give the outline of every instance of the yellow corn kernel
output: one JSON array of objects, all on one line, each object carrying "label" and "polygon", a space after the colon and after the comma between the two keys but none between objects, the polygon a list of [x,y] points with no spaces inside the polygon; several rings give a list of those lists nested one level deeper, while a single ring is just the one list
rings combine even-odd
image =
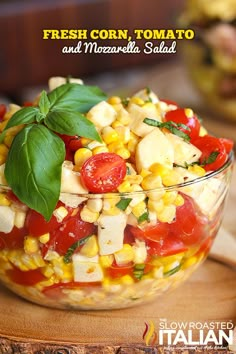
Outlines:
[{"label": "yellow corn kernel", "polygon": [[131,185],[128,181],[124,181],[117,187],[119,188],[117,188],[120,193],[128,192],[132,191]]},{"label": "yellow corn kernel", "polygon": [[118,113],[123,107],[122,103],[117,103],[119,104],[113,104],[112,106],[114,110]]},{"label": "yellow corn kernel", "polygon": [[98,212],[94,212],[92,211],[85,205],[82,210],[80,214],[81,219],[86,222],[92,223],[96,222],[99,216],[99,213]]},{"label": "yellow corn kernel", "polygon": [[125,144],[127,144],[129,142],[130,138],[130,129],[127,127],[123,126],[119,126],[115,128],[115,130],[117,133],[120,140]]},{"label": "yellow corn kernel", "polygon": [[121,98],[118,96],[112,96],[108,98],[107,102],[112,105],[118,104],[121,103]]},{"label": "yellow corn kernel", "polygon": [[152,173],[148,170],[143,168],[142,169],[140,173],[140,175],[144,178]]},{"label": "yellow corn kernel", "polygon": [[184,262],[183,266],[183,270],[184,269],[188,268],[194,265],[198,262],[198,258],[194,256],[189,258]]},{"label": "yellow corn kernel", "polygon": [[134,217],[138,218],[142,215],[147,211],[146,204],[144,201],[141,201],[132,208],[132,213],[136,216]]},{"label": "yellow corn kernel", "polygon": [[208,132],[205,127],[201,126],[200,129],[199,136],[204,136],[208,134]]},{"label": "yellow corn kernel", "polygon": [[148,208],[151,209],[149,210],[157,213],[161,213],[162,212],[164,208],[164,204],[162,199],[158,200],[158,201],[150,199],[148,201]]},{"label": "yellow corn kernel", "polygon": [[54,210],[53,214],[56,218],[58,222],[62,222],[64,218],[68,215],[68,210],[63,206],[62,206],[58,207],[58,208]]},{"label": "yellow corn kernel", "polygon": [[134,251],[131,245],[127,244],[124,244],[122,249],[114,253],[114,256],[117,264],[119,265],[123,265],[128,264],[128,263],[133,261],[134,257]]},{"label": "yellow corn kernel", "polygon": [[91,144],[91,139],[86,138],[82,137],[80,140],[83,147],[86,147],[90,142]]},{"label": "yellow corn kernel", "polygon": [[49,287],[53,285],[59,281],[56,282],[54,278],[53,280],[53,276],[52,278],[42,281],[36,284],[35,287],[36,288],[39,290],[41,290],[45,288],[45,287]]},{"label": "yellow corn kernel", "polygon": [[11,203],[9,199],[8,199],[4,193],[0,193],[0,205],[3,206],[9,206]]},{"label": "yellow corn kernel", "polygon": [[3,120],[5,121],[0,122],[0,131],[3,131],[4,129],[7,124],[7,120]]},{"label": "yellow corn kernel", "polygon": [[139,97],[135,96],[133,96],[132,98],[131,96],[130,103],[132,103],[136,104],[140,106],[144,105],[145,101],[144,103],[144,100]]},{"label": "yellow corn kernel", "polygon": [[140,185],[142,183],[143,179],[144,178],[140,175],[126,175],[125,180],[129,182],[131,184],[136,184]]},{"label": "yellow corn kernel", "polygon": [[189,108],[185,108],[184,110],[185,114],[188,118],[192,118],[194,115],[194,114],[193,110]]},{"label": "yellow corn kernel", "polygon": [[95,198],[97,199],[93,198],[95,199],[90,199],[87,201],[87,205],[88,209],[89,209],[93,212],[99,212],[101,211],[103,206],[103,202],[101,198]]},{"label": "yellow corn kernel", "polygon": [[74,158],[74,162],[76,166],[82,166],[85,161],[93,155],[92,151],[90,149],[86,148],[79,148],[75,153]]},{"label": "yellow corn kernel", "polygon": [[0,155],[0,166],[6,162],[7,156],[3,155]]},{"label": "yellow corn kernel", "polygon": [[18,209],[15,214],[14,225],[18,228],[22,228],[24,226],[26,217],[26,211]]},{"label": "yellow corn kernel", "polygon": [[182,206],[184,203],[184,198],[179,194],[178,194],[174,202],[175,205],[178,206]]},{"label": "yellow corn kernel", "polygon": [[156,109],[156,105],[154,103],[150,102],[145,102],[142,107],[142,108],[146,109],[144,108],[150,109],[154,109],[152,110]]},{"label": "yellow corn kernel", "polygon": [[198,165],[192,165],[194,166],[189,166],[188,169],[188,171],[198,175],[200,177],[204,176],[206,173],[206,172],[203,167],[202,167]]},{"label": "yellow corn kernel", "polygon": [[124,125],[120,122],[117,120],[116,120],[111,124],[112,128],[116,129],[118,127],[123,127]]},{"label": "yellow corn kernel", "polygon": [[176,260],[171,263],[169,263],[165,265],[164,266],[163,272],[166,273],[174,269],[180,265],[180,262],[177,260]]},{"label": "yellow corn kernel", "polygon": [[146,190],[155,189],[161,187],[162,187],[162,181],[160,176],[154,173],[150,173],[152,174],[147,175],[143,180],[141,184],[143,189]]},{"label": "yellow corn kernel", "polygon": [[5,144],[0,144],[0,155],[7,156],[9,150]]},{"label": "yellow corn kernel", "polygon": [[39,241],[43,244],[45,244],[49,241],[50,237],[50,234],[48,233],[46,233],[44,234],[39,237]]},{"label": "yellow corn kernel", "polygon": [[9,107],[8,111],[5,113],[4,117],[4,120],[7,120],[11,118],[11,116],[19,110],[22,108],[18,105],[11,103],[10,102]]},{"label": "yellow corn kernel", "polygon": [[166,186],[170,186],[178,184],[183,182],[182,178],[183,177],[179,175],[177,171],[173,170],[171,170],[168,175],[164,175],[162,178],[162,183]]},{"label": "yellow corn kernel", "polygon": [[113,127],[108,126],[106,127],[104,127],[101,132],[102,138],[106,144],[110,144],[117,141],[118,139],[119,141],[119,136],[115,129],[111,128]]},{"label": "yellow corn kernel", "polygon": [[[185,254],[186,253],[182,252],[174,255],[168,256],[167,256],[159,258],[158,259],[160,263],[161,261],[161,264],[165,265],[172,264],[177,261],[180,263],[182,260]],[[152,263],[153,265],[153,260]]]},{"label": "yellow corn kernel", "polygon": [[139,141],[139,137],[132,132],[130,134],[130,139],[127,146],[128,150],[132,153],[135,153],[137,145]]},{"label": "yellow corn kernel", "polygon": [[157,217],[160,222],[172,222],[174,220],[176,213],[176,209],[175,205],[165,205],[162,210],[158,212],[157,213]]},{"label": "yellow corn kernel", "polygon": [[114,256],[112,255],[102,255],[104,256],[100,256],[99,259],[99,260],[101,267],[105,268],[109,268],[112,264],[114,260]]},{"label": "yellow corn kernel", "polygon": [[134,283],[134,279],[129,275],[125,275],[121,277],[120,280],[121,284],[128,285],[130,285]]},{"label": "yellow corn kernel", "polygon": [[152,172],[162,177],[166,176],[167,175],[171,172],[171,169],[170,168],[163,165],[159,163],[155,163],[148,169]]},{"label": "yellow corn kernel", "polygon": [[4,143],[9,149],[11,145],[14,138],[14,135],[7,134],[4,139]]},{"label": "yellow corn kernel", "polygon": [[98,246],[97,237],[94,235],[92,235],[83,246],[80,251],[81,254],[88,257],[93,257],[97,255],[99,250]]},{"label": "yellow corn kernel", "polygon": [[175,191],[166,191],[162,198],[164,203],[164,204],[168,205],[174,203],[177,196],[177,193],[179,192]]},{"label": "yellow corn kernel", "polygon": [[53,269],[55,273],[55,274],[59,279],[69,281],[73,280],[73,274],[72,267],[72,263],[70,263],[66,264],[64,261],[62,256],[52,261],[53,265]]},{"label": "yellow corn kernel", "polygon": [[25,253],[30,254],[37,252],[39,249],[38,239],[34,237],[30,236],[26,236],[24,239],[24,247]]},{"label": "yellow corn kernel", "polygon": [[53,276],[54,272],[54,271],[51,265],[47,265],[47,266],[42,268],[42,270],[41,270],[43,275],[48,278],[51,278]]},{"label": "yellow corn kernel", "polygon": [[130,151],[126,148],[124,147],[116,150],[116,154],[120,156],[124,159],[129,159],[131,154],[130,155]]},{"label": "yellow corn kernel", "polygon": [[118,149],[120,149],[124,148],[124,144],[120,141],[115,141],[117,142],[114,142],[108,145],[109,152],[113,152],[116,153]]},{"label": "yellow corn kernel", "polygon": [[105,146],[100,146],[96,147],[93,149],[92,150],[93,155],[95,155],[101,153],[109,152],[109,151],[108,147],[104,145]]}]

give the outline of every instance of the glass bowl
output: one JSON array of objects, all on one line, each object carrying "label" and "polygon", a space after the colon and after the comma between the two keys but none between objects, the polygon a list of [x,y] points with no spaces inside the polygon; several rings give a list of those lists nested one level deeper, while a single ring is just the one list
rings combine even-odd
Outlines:
[{"label": "glass bowl", "polygon": [[[13,197],[10,189],[1,185],[1,197],[5,196],[11,205],[19,224],[26,215],[24,226],[20,228],[14,227],[10,233],[0,233],[0,279],[3,284],[17,294],[30,301],[45,306],[63,309],[97,310],[104,309],[119,309],[143,304],[168,291],[177,287],[190,276],[206,258],[222,221],[224,204],[228,192],[233,163],[233,153],[222,168],[191,181],[191,174],[185,175],[185,183],[158,189],[131,193],[87,194],[61,194],[59,203],[53,217],[50,222],[52,231],[40,235],[39,229],[43,230],[44,221],[33,221],[34,212]],[[80,216],[87,204],[99,213],[96,221],[82,222]],[[140,205],[141,200],[146,207],[145,211],[135,209],[135,205]],[[172,222],[168,222],[168,217],[173,212],[175,216]],[[154,208],[159,214],[159,222],[155,217]],[[31,224],[29,224],[29,214],[31,214]],[[133,215],[140,213],[138,218]],[[32,237],[27,230],[34,234]],[[188,173],[183,169],[183,173]],[[36,238],[37,230],[39,234]]]}]

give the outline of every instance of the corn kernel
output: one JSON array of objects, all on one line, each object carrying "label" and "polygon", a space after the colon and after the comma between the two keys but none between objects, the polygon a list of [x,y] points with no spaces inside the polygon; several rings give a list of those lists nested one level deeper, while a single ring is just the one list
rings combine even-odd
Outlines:
[{"label": "corn kernel", "polygon": [[26,212],[23,210],[16,210],[14,222],[14,225],[18,228],[22,228],[24,226],[26,217]]},{"label": "corn kernel", "polygon": [[112,105],[118,104],[121,103],[121,98],[118,96],[112,96],[108,98],[107,102]]},{"label": "corn kernel", "polygon": [[68,215],[68,211],[65,207],[61,206],[59,207],[58,208],[54,210],[53,214],[56,218],[58,222],[62,222],[64,218]]},{"label": "corn kernel", "polygon": [[39,249],[38,239],[34,237],[30,236],[26,236],[24,240],[24,247],[25,253],[30,254],[37,252]]},{"label": "corn kernel", "polygon": [[152,173],[148,170],[143,168],[142,169],[140,173],[140,175],[144,178]]},{"label": "corn kernel", "polygon": [[184,269],[188,268],[196,264],[198,260],[198,258],[194,256],[189,258],[184,262],[183,266],[183,270]]},{"label": "corn kernel", "polygon": [[168,175],[166,175],[162,176],[162,181],[165,186],[170,186],[178,184],[183,182],[182,178],[183,177],[179,175],[177,171],[173,170],[171,170]]},{"label": "corn kernel", "polygon": [[80,140],[81,143],[83,147],[86,147],[91,141],[91,139],[86,138],[82,137]]},{"label": "corn kernel", "polygon": [[180,262],[177,260],[171,263],[167,263],[169,264],[164,265],[164,273],[166,273],[172,270],[180,265]]},{"label": "corn kernel", "polygon": [[87,207],[93,212],[99,212],[101,211],[103,206],[103,202],[101,198],[96,198],[98,199],[89,199],[87,202]]},{"label": "corn kernel", "polygon": [[157,188],[162,187],[162,181],[160,176],[154,173],[150,173],[152,174],[148,175],[143,179],[142,184],[141,184],[144,190],[156,189]]},{"label": "corn kernel", "polygon": [[119,188],[117,188],[120,193],[128,192],[132,191],[131,184],[127,181],[125,181],[121,183],[118,187]]},{"label": "corn kernel", "polygon": [[109,149],[104,145],[105,146],[101,146],[95,147],[92,151],[93,155],[95,155],[101,153],[109,152]]},{"label": "corn kernel", "polygon": [[194,115],[194,114],[193,110],[189,108],[185,108],[184,110],[185,114],[188,118],[192,118]]},{"label": "corn kernel", "polygon": [[115,141],[117,142],[114,142],[108,145],[109,152],[113,152],[116,153],[118,149],[120,149],[124,148],[124,144],[120,141]]},{"label": "corn kernel", "polygon": [[146,204],[144,201],[141,201],[132,208],[132,213],[136,216],[134,217],[138,218],[142,215],[147,211]]},{"label": "corn kernel", "polygon": [[137,135],[135,135],[132,131],[130,134],[130,139],[128,143],[127,147],[130,152],[131,153],[135,153],[137,145],[139,141],[139,139]]},{"label": "corn kernel", "polygon": [[6,145],[4,144],[0,144],[0,155],[7,156],[8,152],[8,149]]},{"label": "corn kernel", "polygon": [[11,203],[9,199],[8,199],[4,193],[0,193],[0,205],[3,206],[9,206]]},{"label": "corn kernel", "polygon": [[47,266],[42,268],[42,270],[41,270],[43,275],[48,278],[51,278],[53,276],[54,272],[54,271],[51,265],[47,265]]},{"label": "corn kernel", "polygon": [[80,251],[81,254],[88,257],[93,257],[97,255],[99,250],[98,246],[97,237],[94,235],[92,235],[83,246]]},{"label": "corn kernel", "polygon": [[145,101],[144,103],[144,100],[139,97],[135,96],[133,96],[132,98],[131,96],[130,103],[132,103],[136,104],[140,106],[144,105]]},{"label": "corn kernel", "polygon": [[116,130],[109,126],[103,128],[101,134],[103,139],[106,144],[110,144],[117,141],[118,139],[119,141],[119,136]]},{"label": "corn kernel", "polygon": [[208,134],[208,133],[205,127],[201,126],[200,129],[199,136],[204,136]]},{"label": "corn kernel", "polygon": [[111,127],[112,125],[112,128],[116,129],[118,127],[123,127],[124,125],[120,122],[117,120],[116,120],[112,123]]},{"label": "corn kernel", "polygon": [[149,210],[157,213],[161,213],[162,212],[164,208],[164,204],[162,199],[158,200],[158,201],[150,199],[148,201],[148,208],[151,209]]},{"label": "corn kernel", "polygon": [[99,260],[101,267],[105,268],[109,268],[112,264],[114,260],[114,256],[112,255],[102,255],[104,256],[100,256]]},{"label": "corn kernel", "polygon": [[126,175],[125,180],[129,182],[131,184],[139,184],[137,185],[141,184],[142,180],[143,182],[143,177],[140,175]]},{"label": "corn kernel", "polygon": [[165,205],[166,203],[166,205],[174,203],[177,196],[177,193],[179,192],[175,191],[166,191],[162,198]]},{"label": "corn kernel", "polygon": [[11,145],[14,138],[14,135],[7,134],[4,139],[4,143],[9,149]]},{"label": "corn kernel", "polygon": [[193,173],[199,176],[200,177],[204,176],[206,173],[206,171],[201,166],[197,165],[192,165],[194,166],[189,166],[188,169],[188,171]]},{"label": "corn kernel", "polygon": [[80,216],[83,221],[87,222],[92,223],[96,222],[99,216],[99,213],[98,212],[94,212],[90,210],[87,206],[84,206],[82,210],[81,211]]},{"label": "corn kernel", "polygon": [[169,222],[169,223],[173,221],[175,217],[176,213],[176,207],[173,205],[166,205],[168,206],[164,206],[164,207],[161,211],[157,212],[157,216],[159,221],[162,222]]},{"label": "corn kernel", "polygon": [[143,109],[147,109],[145,108],[150,109],[156,110],[154,109],[156,109],[156,105],[154,103],[150,102],[145,102],[142,107]]},{"label": "corn kernel", "polygon": [[152,172],[162,177],[163,177],[169,174],[171,170],[170,168],[163,165],[159,163],[155,163],[148,169]]},{"label": "corn kernel", "polygon": [[75,165],[80,166],[82,166],[85,161],[93,155],[91,154],[93,154],[91,150],[87,148],[82,148],[78,149],[75,153],[74,157],[74,161]]},{"label": "corn kernel", "polygon": [[121,126],[119,126],[115,128],[115,130],[117,133],[120,140],[125,144],[127,144],[129,142],[130,138],[130,129],[127,127]]},{"label": "corn kernel", "polygon": [[39,237],[39,241],[43,244],[45,244],[49,241],[50,237],[50,234],[48,233],[46,233],[44,234]]},{"label": "corn kernel", "polygon": [[123,265],[128,264],[128,263],[133,261],[134,257],[134,251],[131,245],[127,244],[124,244],[122,249],[114,253],[114,256],[117,264],[119,265]]},{"label": "corn kernel", "polygon": [[179,194],[178,194],[174,202],[175,205],[178,206],[182,206],[184,203],[184,198]]},{"label": "corn kernel", "polygon": [[116,154],[120,156],[124,159],[129,159],[131,154],[130,155],[130,151],[126,148],[124,147],[116,150]]},{"label": "corn kernel", "polygon": [[120,280],[121,284],[128,285],[130,285],[134,283],[134,279],[129,275],[125,275],[121,277]]},{"label": "corn kernel", "polygon": [[5,155],[0,155],[0,165],[4,164],[6,162],[7,156]]}]

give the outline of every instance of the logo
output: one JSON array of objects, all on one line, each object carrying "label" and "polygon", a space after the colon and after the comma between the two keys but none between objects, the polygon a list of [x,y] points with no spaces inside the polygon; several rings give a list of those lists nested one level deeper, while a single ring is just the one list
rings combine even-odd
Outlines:
[{"label": "logo", "polygon": [[181,348],[185,347],[193,349],[225,349],[229,347],[232,352],[236,353],[236,328],[232,322],[233,321],[223,322],[218,321],[214,322],[183,322],[185,321],[177,322],[173,321],[169,322],[165,319],[159,319],[158,328],[153,321],[145,322],[145,328],[142,337],[147,347],[156,344],[164,346],[169,349],[173,346],[176,350],[177,347]]}]

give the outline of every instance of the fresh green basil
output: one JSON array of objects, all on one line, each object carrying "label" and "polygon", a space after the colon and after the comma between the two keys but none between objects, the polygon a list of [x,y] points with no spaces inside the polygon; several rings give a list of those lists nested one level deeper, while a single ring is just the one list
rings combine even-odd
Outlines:
[{"label": "fresh green basil", "polygon": [[33,123],[37,121],[36,117],[39,112],[39,108],[35,107],[23,107],[12,115],[12,116],[9,120],[4,129],[4,131],[12,127],[17,126],[23,124],[29,124]]},{"label": "fresh green basil", "polygon": [[45,90],[44,89],[41,93],[39,103],[39,107],[41,114],[47,116],[45,115],[49,112],[50,106],[50,102],[48,98],[47,94]]},{"label": "fresh green basil", "polygon": [[148,118],[144,118],[144,123],[148,124],[148,125],[160,128],[164,128],[168,129],[171,133],[178,136],[182,138],[183,140],[188,141],[190,140],[190,136],[179,129],[181,128],[188,131],[190,130],[190,128],[184,124],[180,123],[176,123],[172,121],[162,122],[152,119]]},{"label": "fresh green basil", "polygon": [[134,268],[133,274],[134,276],[137,280],[141,280],[144,274],[145,266],[145,264],[136,264]]},{"label": "fresh green basil", "polygon": [[181,268],[181,264],[172,269],[164,273],[164,277],[167,277],[172,275],[179,271]]},{"label": "fresh green basil", "polygon": [[65,147],[63,141],[56,135],[42,125],[33,124],[29,124],[20,131],[16,136],[10,148],[5,168],[5,176],[8,184],[20,200],[31,208],[41,213],[48,222],[59,198],[61,177],[61,167],[65,157]]},{"label": "fresh green basil", "polygon": [[68,264],[69,263],[71,262],[71,258],[76,249],[81,246],[85,244],[92,235],[88,235],[88,236],[82,238],[73,243],[68,249],[66,253],[63,258],[64,263]]},{"label": "fresh green basil", "polygon": [[116,205],[116,207],[123,211],[125,211],[128,206],[132,200],[132,198],[121,198],[119,202]]},{"label": "fresh green basil", "polygon": [[144,212],[140,217],[139,215],[138,222],[139,224],[145,221],[149,221],[149,213],[148,212]]},{"label": "fresh green basil", "polygon": [[48,113],[44,121],[47,127],[52,130],[61,134],[72,135],[76,135],[99,141],[101,142],[101,139],[93,123],[86,118],[81,113],[73,111],[63,111],[57,110],[59,111],[52,111]]},{"label": "fresh green basil", "polygon": [[81,85],[73,83],[68,83],[58,87],[52,91],[48,94],[48,98],[50,102],[50,110],[76,111],[84,113],[90,110],[93,106],[101,101],[106,99],[107,97],[99,88],[95,86],[91,86]]},{"label": "fresh green basil", "polygon": [[210,153],[210,155],[201,162],[201,166],[203,166],[203,167],[208,164],[214,163],[216,161],[218,154],[219,156],[219,151],[214,151]]}]

